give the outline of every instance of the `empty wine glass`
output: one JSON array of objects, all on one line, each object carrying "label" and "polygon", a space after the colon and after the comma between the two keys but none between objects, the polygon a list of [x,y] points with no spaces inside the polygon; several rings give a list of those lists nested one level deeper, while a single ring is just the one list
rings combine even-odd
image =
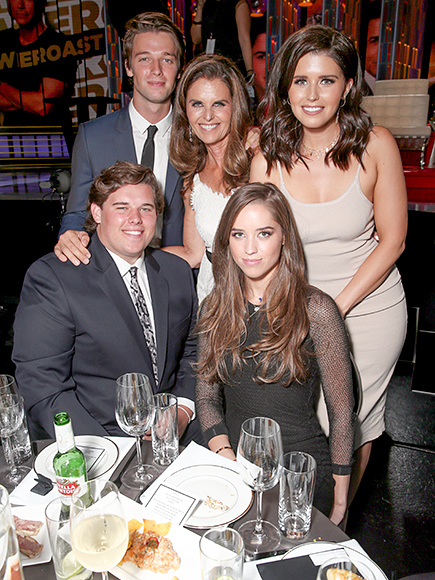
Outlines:
[{"label": "empty wine glass", "polygon": [[122,483],[131,489],[145,489],[159,472],[154,466],[142,464],[141,438],[150,428],[154,419],[155,409],[152,390],[148,377],[140,373],[127,373],[117,379],[115,416],[120,427],[125,433],[136,437],[137,465],[125,471],[121,479]]},{"label": "empty wine glass", "polygon": [[15,463],[13,450],[11,444],[11,438],[22,425],[24,414],[24,407],[22,397],[17,394],[13,394],[5,389],[0,389],[0,435],[4,449],[5,458],[8,464],[8,466],[2,475],[6,484],[11,484],[12,488],[18,484],[29,471],[29,468],[25,466],[17,466]]},{"label": "empty wine glass", "polygon": [[263,417],[254,417],[243,422],[237,452],[237,461],[243,481],[256,492],[257,504],[257,518],[241,525],[238,530],[244,540],[246,552],[252,555],[260,552],[276,550],[281,540],[279,529],[269,522],[262,520],[262,496],[263,492],[274,487],[279,481],[282,470],[283,456],[280,426],[274,420]]},{"label": "empty wine glass", "polygon": [[76,559],[83,567],[96,572],[101,572],[103,580],[108,580],[108,570],[116,566],[122,560],[128,545],[128,528],[118,490],[113,482],[100,479],[95,479],[81,485],[74,493],[71,500],[70,517],[71,545]]}]

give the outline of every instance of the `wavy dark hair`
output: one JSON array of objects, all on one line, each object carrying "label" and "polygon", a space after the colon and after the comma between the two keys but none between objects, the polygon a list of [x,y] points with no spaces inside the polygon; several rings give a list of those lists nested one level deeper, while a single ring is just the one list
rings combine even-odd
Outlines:
[{"label": "wavy dark hair", "polygon": [[288,100],[288,94],[298,62],[305,55],[313,52],[327,55],[335,61],[343,73],[346,83],[352,79],[353,83],[344,101],[340,102],[338,117],[340,132],[338,142],[325,156],[325,163],[329,165],[329,159],[340,169],[345,170],[349,168],[351,156],[355,156],[361,164],[364,151],[368,142],[371,129],[373,125],[369,116],[361,107],[363,75],[358,53],[351,39],[341,32],[325,25],[312,25],[299,30],[290,36],[277,53],[272,66],[265,96],[259,106],[258,114],[262,127],[260,138],[260,146],[267,163],[268,174],[277,161],[282,163],[289,172],[297,160],[304,161],[301,151],[303,136],[303,127],[294,115]]},{"label": "wavy dark hair", "polygon": [[229,140],[223,163],[223,185],[227,193],[232,189],[249,181],[249,174],[251,154],[245,147],[246,138],[252,122],[249,104],[249,100],[243,77],[234,63],[229,59],[220,55],[201,55],[187,66],[178,84],[174,105],[174,113],[169,154],[172,163],[186,181],[183,191],[192,187],[194,175],[204,169],[207,157],[207,149],[203,142],[191,131],[186,112],[186,106],[187,92],[194,82],[200,79],[214,80],[219,79],[228,87],[232,100],[232,114],[231,118]]},{"label": "wavy dark hair", "polygon": [[[255,356],[258,361],[256,381],[260,383],[273,383],[283,378],[288,386],[293,380],[305,381],[307,374],[303,356],[307,353],[303,345],[310,328],[308,301],[310,289],[305,277],[305,263],[302,245],[290,207],[285,197],[273,184],[252,183],[241,187],[230,198],[222,215],[214,241],[213,262],[214,288],[203,304],[197,327],[201,345],[198,362],[196,368],[199,378],[210,381],[227,381],[227,365],[235,370],[243,365],[243,356]],[[274,220],[281,226],[284,237],[277,270],[265,291],[261,322],[262,335],[260,340],[249,347],[244,347],[243,342],[247,328],[247,306],[245,276],[232,257],[229,242],[234,222],[241,211],[251,203],[260,204],[272,214]]]}]

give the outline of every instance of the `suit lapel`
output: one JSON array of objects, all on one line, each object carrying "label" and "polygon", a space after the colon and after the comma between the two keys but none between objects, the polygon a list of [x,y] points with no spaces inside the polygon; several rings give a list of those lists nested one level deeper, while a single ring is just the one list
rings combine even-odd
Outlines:
[{"label": "suit lapel", "polygon": [[93,235],[90,250],[93,258],[90,263],[93,267],[95,271],[95,279],[102,290],[113,304],[113,308],[124,321],[129,332],[138,345],[150,370],[149,375],[150,380],[154,383],[150,353],[146,345],[143,330],[134,305],[132,301],[129,293],[116,265],[107,251],[101,243],[97,235]]},{"label": "suit lapel", "polygon": [[178,193],[179,188],[177,188],[178,181],[181,179],[180,175],[177,171],[172,165],[170,161],[168,161],[168,165],[166,177],[165,192],[165,202],[168,207],[171,203],[172,199],[176,190]]},{"label": "suit lapel", "polygon": [[118,159],[125,159],[135,163],[137,162],[137,160],[132,127],[128,110],[128,106],[124,106],[120,111],[115,127],[118,134],[115,138],[115,147],[118,153]]},{"label": "suit lapel", "polygon": [[159,384],[161,384],[162,379],[166,362],[166,358],[169,324],[168,320],[169,312],[169,290],[167,282],[160,273],[160,266],[154,258],[151,253],[147,253],[145,257],[145,261],[152,301],[156,334],[158,367],[159,379]]}]

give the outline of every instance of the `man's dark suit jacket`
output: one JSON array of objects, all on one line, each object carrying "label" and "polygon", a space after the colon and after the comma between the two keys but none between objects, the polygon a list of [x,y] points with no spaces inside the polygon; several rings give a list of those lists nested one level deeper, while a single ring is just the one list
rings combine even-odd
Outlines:
[{"label": "man's dark suit jacket", "polygon": [[[74,266],[69,262],[63,263],[52,253],[38,260],[29,268],[24,281],[20,302],[16,313],[13,358],[16,365],[16,378],[23,397],[33,436],[41,436],[40,426],[50,435],[54,437],[53,420],[55,414],[62,411],[70,413],[75,434],[114,435],[125,435],[117,424],[115,416],[115,401],[116,379],[126,372],[145,372],[156,392],[149,352],[145,342],[144,333],[128,290],[112,258],[95,233],[90,246],[92,257],[89,265]],[[194,375],[190,364],[196,360],[196,341],[191,331],[196,322],[197,302],[190,266],[184,260],[160,250],[147,250],[145,261],[153,305],[158,357],[159,383],[158,392],[168,392],[194,400]],[[184,445],[193,438],[199,442],[203,441],[195,419],[189,426],[182,441]]]},{"label": "man's dark suit jacket", "polygon": [[[137,162],[132,129],[127,106],[115,112],[81,124],[73,147],[71,191],[68,198],[67,211],[62,220],[60,235],[68,230],[82,230],[86,215],[87,202],[91,185],[94,179],[105,169],[111,166],[118,161],[124,161]],[[184,204],[180,192],[182,181],[181,177],[169,161],[166,177],[165,193],[165,208],[163,216],[162,247],[183,244],[182,231],[183,233]]]}]

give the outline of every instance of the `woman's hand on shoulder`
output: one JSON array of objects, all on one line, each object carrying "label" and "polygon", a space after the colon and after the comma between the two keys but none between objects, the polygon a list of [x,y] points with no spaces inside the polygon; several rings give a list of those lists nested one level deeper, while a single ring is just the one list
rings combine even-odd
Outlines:
[{"label": "woman's hand on shoulder", "polygon": [[259,182],[264,183],[269,180],[267,174],[267,162],[261,151],[257,151],[253,158],[251,162],[250,177],[250,182]]},{"label": "woman's hand on shoulder", "polygon": [[256,154],[259,150],[259,144],[260,128],[255,126],[249,130],[246,140],[245,145],[246,150],[251,149],[254,154]]}]

